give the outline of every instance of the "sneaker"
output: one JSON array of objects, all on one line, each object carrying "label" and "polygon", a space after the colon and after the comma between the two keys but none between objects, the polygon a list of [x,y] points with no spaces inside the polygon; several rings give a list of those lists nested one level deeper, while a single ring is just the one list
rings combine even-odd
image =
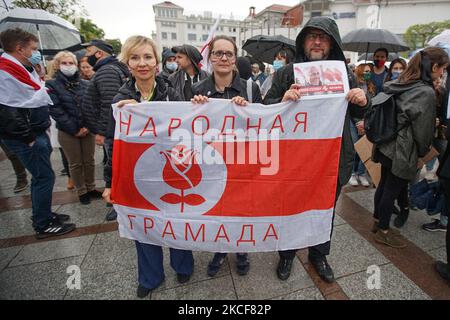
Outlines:
[{"label": "sneaker", "polygon": [[400,228],[404,226],[404,225],[408,219],[409,215],[409,209],[407,210],[401,210],[400,212],[394,220],[394,225],[396,228]]},{"label": "sneaker", "polygon": [[208,276],[212,277],[216,275],[219,271],[221,267],[224,262],[226,255],[225,256],[222,254],[216,253],[213,258],[209,263],[207,268],[207,272]]},{"label": "sneaker", "polygon": [[87,193],[90,197],[92,199],[102,199],[103,197],[102,198],[103,193],[99,191],[94,189],[95,190],[92,190]]},{"label": "sneaker", "polygon": [[28,186],[28,182],[27,178],[23,179],[17,179],[16,186],[15,184],[14,190],[13,188],[14,193],[18,193],[24,191]]},{"label": "sneaker", "polygon": [[379,243],[384,244],[393,248],[404,248],[408,245],[401,240],[397,238],[399,237],[396,235],[389,229],[387,233],[385,233],[379,229],[375,235],[375,241]]},{"label": "sneaker", "polygon": [[183,274],[179,274],[178,272],[177,277],[177,279],[178,283],[182,284],[186,283],[190,280],[191,276],[189,273],[189,275]]},{"label": "sneaker", "polygon": [[349,181],[349,183],[350,185],[355,187],[359,185],[359,183],[356,175],[354,174],[353,173]]},{"label": "sneaker", "polygon": [[148,296],[152,290],[150,289],[148,289],[140,285],[139,285],[137,289],[137,297],[141,299],[142,299]]},{"label": "sneaker", "polygon": [[113,208],[106,216],[106,220],[109,221],[115,221],[117,218],[117,213]]},{"label": "sneaker", "polygon": [[369,181],[367,180],[366,176],[362,175],[363,176],[358,176],[359,180],[359,182],[360,182],[362,186],[367,187],[369,187],[371,185]]},{"label": "sneaker", "polygon": [[62,224],[70,220],[72,218],[68,215],[64,214],[57,214],[52,212],[52,214],[54,218],[55,219],[60,223]]},{"label": "sneaker", "polygon": [[238,253],[236,258],[237,258],[236,266],[238,275],[242,276],[246,275],[249,271],[250,265],[248,258],[248,254],[247,253],[241,254]]},{"label": "sneaker", "polygon": [[87,194],[84,194],[80,196],[79,197],[80,203],[84,205],[89,205],[91,203],[89,194],[85,193]]},{"label": "sneaker", "polygon": [[431,223],[423,224],[422,227],[423,230],[431,232],[436,232],[438,231],[445,232],[447,231],[447,227],[442,225],[439,219],[432,219],[435,220]]},{"label": "sneaker", "polygon": [[75,230],[77,225],[73,224],[65,224],[59,223],[55,218],[55,220],[49,223],[47,227],[43,229],[36,232],[36,238],[39,239],[44,239],[50,237],[56,236],[60,236],[71,232]]},{"label": "sneaker", "polygon": [[68,171],[64,168],[60,171],[60,175],[63,176],[67,176],[68,175]]}]

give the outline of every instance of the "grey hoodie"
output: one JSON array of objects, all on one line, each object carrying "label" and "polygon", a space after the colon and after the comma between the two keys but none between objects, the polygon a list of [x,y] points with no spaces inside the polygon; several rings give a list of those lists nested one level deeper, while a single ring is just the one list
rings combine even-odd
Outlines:
[{"label": "grey hoodie", "polygon": [[[396,80],[384,83],[384,92],[388,94],[395,94],[398,111],[397,118],[399,127],[406,126],[399,131],[396,139],[388,143],[377,146],[377,150],[393,161],[391,172],[396,176],[406,180],[412,181],[416,178],[418,158],[425,156],[429,151],[432,144],[434,135],[436,118],[436,95],[432,86],[420,80],[415,81],[405,84],[401,84]],[[377,160],[375,151],[374,160]]]}]

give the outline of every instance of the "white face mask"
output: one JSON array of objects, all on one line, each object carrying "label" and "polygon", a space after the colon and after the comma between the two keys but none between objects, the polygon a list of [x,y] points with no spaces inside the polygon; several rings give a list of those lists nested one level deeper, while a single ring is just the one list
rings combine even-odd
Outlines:
[{"label": "white face mask", "polygon": [[61,65],[60,68],[60,70],[65,76],[70,77],[74,75],[78,70],[78,69],[76,65],[66,66]]}]

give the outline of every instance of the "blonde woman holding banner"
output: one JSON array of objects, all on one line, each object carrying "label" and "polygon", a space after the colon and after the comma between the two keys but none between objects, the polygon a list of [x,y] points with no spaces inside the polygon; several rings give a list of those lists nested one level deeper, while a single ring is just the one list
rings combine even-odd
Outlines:
[{"label": "blonde woman holding banner", "polygon": [[[168,86],[162,78],[156,77],[159,60],[157,46],[152,40],[143,36],[134,36],[127,39],[122,49],[120,60],[127,65],[131,72],[132,77],[122,87],[114,98],[113,103],[118,103],[119,107],[140,102],[153,101],[182,101],[181,96]],[[151,291],[159,286],[164,281],[163,254],[162,247],[143,243],[136,241],[136,245],[138,261],[138,279],[139,283],[136,295],[140,298],[145,298]],[[170,248],[171,267],[177,272],[177,279],[179,283],[186,283],[190,278],[193,272],[194,261],[192,251],[174,249]],[[111,203],[112,159],[115,122],[114,118],[111,118],[107,135],[108,155],[109,155],[104,174],[105,178],[106,186],[103,196],[108,203]]]}]

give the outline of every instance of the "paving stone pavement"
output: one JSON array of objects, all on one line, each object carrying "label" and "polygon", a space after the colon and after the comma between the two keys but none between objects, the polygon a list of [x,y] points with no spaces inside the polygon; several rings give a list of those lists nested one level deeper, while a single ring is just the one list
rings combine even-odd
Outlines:
[{"label": "paving stone pavement", "polygon": [[[250,254],[251,267],[248,276],[239,276],[235,269],[235,254],[229,254],[219,273],[213,279],[206,274],[207,265],[213,253],[195,252],[195,271],[190,281],[182,286],[177,282],[175,272],[170,268],[168,250],[164,249],[165,282],[148,296],[150,300],[322,300],[336,299],[371,300],[399,299],[409,300],[450,299],[450,288],[436,278],[432,266],[434,259],[445,259],[445,232],[429,233],[419,227],[432,219],[423,212],[414,211],[406,225],[401,231],[412,250],[405,253],[392,251],[374,243],[369,231],[374,189],[346,187],[338,203],[333,235],[331,254],[328,259],[335,272],[336,282],[330,285],[320,280],[311,267],[304,251],[299,252],[294,262],[291,278],[286,281],[280,281],[275,274],[279,256],[276,252]],[[53,152],[52,161],[57,177],[54,193],[62,193],[67,201],[54,206],[54,212],[69,214],[80,230],[76,235],[37,242],[34,238],[30,220],[31,210],[24,199],[29,195],[29,189],[18,195],[11,192],[16,180],[8,160],[0,161],[0,202],[14,200],[23,206],[0,210],[0,299],[109,300],[114,299],[136,299],[137,275],[136,250],[132,241],[120,238],[116,225],[105,221],[105,216],[108,210],[102,201],[94,201],[88,207],[79,204],[71,191],[65,189],[66,177],[58,175],[62,167],[59,152]],[[96,177],[99,187],[103,186],[102,180],[101,152],[96,153]],[[70,289],[73,269],[81,271],[81,288]],[[423,262],[425,267],[421,269],[411,269],[407,263],[402,263],[403,258]],[[380,283],[374,282],[374,274],[379,275]],[[415,257],[406,257],[408,252],[414,252]],[[439,293],[431,288],[437,286]]]}]

